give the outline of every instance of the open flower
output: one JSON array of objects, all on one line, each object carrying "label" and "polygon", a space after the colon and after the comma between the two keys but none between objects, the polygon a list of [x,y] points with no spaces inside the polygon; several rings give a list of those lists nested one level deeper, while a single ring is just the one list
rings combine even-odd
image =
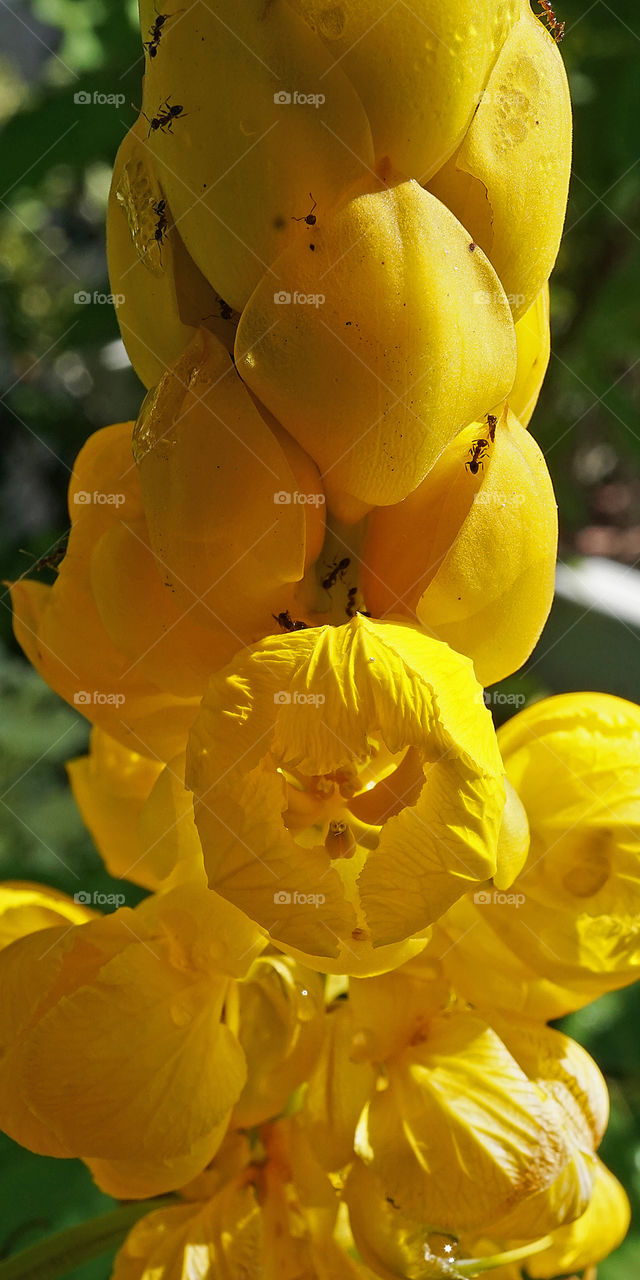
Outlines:
[{"label": "open flower", "polygon": [[493,727],[469,661],[409,627],[355,618],[345,626],[311,629],[264,640],[212,678],[189,742],[186,779],[195,796],[195,813],[210,885],[268,929],[274,941],[316,967],[337,972],[379,972],[408,958],[407,941],[429,927],[464,891],[496,871],[498,835],[505,794]]},{"label": "open flower", "polygon": [[3,1130],[30,1150],[54,1156],[79,1156],[89,1163],[97,1181],[110,1195],[134,1199],[178,1187],[203,1169],[219,1146],[246,1079],[246,1060],[238,1039],[226,1023],[225,1006],[235,980],[245,977],[262,943],[259,929],[207,890],[185,887],[147,900],[132,912],[127,907],[83,925],[38,930],[0,952],[0,973],[5,996],[1,1010],[0,1113]]}]

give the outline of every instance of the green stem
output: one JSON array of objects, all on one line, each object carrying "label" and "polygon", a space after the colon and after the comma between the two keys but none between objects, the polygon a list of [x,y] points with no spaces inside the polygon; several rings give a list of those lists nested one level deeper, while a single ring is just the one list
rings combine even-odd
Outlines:
[{"label": "green stem", "polygon": [[147,1213],[176,1203],[174,1196],[164,1196],[144,1201],[129,1203],[90,1221],[63,1231],[30,1247],[0,1264],[0,1280],[32,1280],[36,1276],[41,1280],[58,1280],[83,1263],[122,1244],[132,1226]]}]

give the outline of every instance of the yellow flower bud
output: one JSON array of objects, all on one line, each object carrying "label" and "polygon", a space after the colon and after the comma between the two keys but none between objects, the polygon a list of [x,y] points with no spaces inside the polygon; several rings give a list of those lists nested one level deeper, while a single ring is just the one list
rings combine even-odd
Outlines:
[{"label": "yellow flower bud", "polygon": [[430,181],[430,188],[452,211],[492,262],[517,320],[530,308],[549,276],[557,255],[565,214],[571,162],[571,112],[568,85],[562,59],[555,41],[527,4],[522,5],[520,19],[507,36],[481,96],[480,104],[457,152]]},{"label": "yellow flower bud", "polygon": [[533,650],[552,604],[557,536],[556,506],[550,476],[538,445],[509,412],[498,421],[492,417],[459,433],[421,485],[400,504],[378,509],[370,514],[362,559],[361,586],[370,612],[383,616],[399,615],[418,620],[426,631],[472,659],[478,680],[487,686],[517,670]]},{"label": "yellow flower bud", "polygon": [[493,270],[481,251],[470,253],[469,237],[448,209],[418,185],[389,175],[389,184],[369,179],[338,209],[319,217],[311,239],[306,234],[282,253],[255,290],[241,317],[236,340],[236,364],[248,385],[320,467],[328,500],[339,515],[348,518],[354,503],[385,504],[399,501],[419,484],[444,447],[462,427],[486,413],[510,391],[516,371],[515,334],[508,305]]},{"label": "yellow flower bud", "polygon": [[546,372],[550,356],[549,289],[546,284],[526,313],[516,322],[515,329],[517,348],[517,365],[515,382],[508,396],[509,407],[522,426],[527,427],[534,411]]}]

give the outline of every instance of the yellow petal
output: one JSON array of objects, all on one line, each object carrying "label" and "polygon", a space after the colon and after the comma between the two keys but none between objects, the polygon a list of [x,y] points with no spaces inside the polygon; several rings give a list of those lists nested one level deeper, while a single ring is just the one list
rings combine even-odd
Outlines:
[{"label": "yellow petal", "polygon": [[[151,546],[178,608],[205,628],[226,629],[232,639],[255,639],[274,628],[273,614],[282,589],[298,582],[304,573],[307,512],[315,503],[295,501],[296,479],[283,450],[256,408],[221,344],[203,331],[144,403],[134,434],[134,449],[140,477]],[[311,496],[321,507],[325,499],[318,482],[318,491]]]},{"label": "yellow petal", "polygon": [[[401,504],[376,510],[370,517],[363,555],[362,589],[370,612],[384,616],[402,615],[416,619],[429,633],[472,658],[479,682],[488,686],[517,670],[531,653],[548,615],[553,597],[557,531],[556,501],[544,457],[535,441],[509,412],[499,420],[467,427],[447,448],[422,484]],[[496,555],[496,521],[500,528],[500,554]]]},{"label": "yellow petal", "polygon": [[527,1261],[527,1271],[533,1280],[549,1280],[558,1274],[573,1271],[578,1271],[598,1263],[619,1246],[627,1232],[630,1220],[630,1206],[624,1189],[612,1174],[601,1162],[597,1160],[595,1180],[589,1206],[583,1215],[576,1221],[554,1232],[551,1246]]},{"label": "yellow petal", "polygon": [[350,510],[353,500],[377,505],[397,502],[418,485],[447,443],[469,422],[481,418],[511,390],[516,368],[515,335],[507,302],[495,273],[481,251],[469,252],[469,235],[444,206],[415,182],[389,175],[389,184],[369,178],[341,207],[318,218],[312,241],[305,237],[279,255],[273,273],[264,276],[243,312],[236,339],[236,366],[247,384],[319,465],[328,499],[338,514]]},{"label": "yellow petal", "polygon": [[352,1162],[355,1132],[360,1114],[375,1086],[376,1071],[370,1062],[358,1060],[355,1054],[353,1041],[355,1026],[349,1001],[338,1001],[329,1012],[323,1046],[306,1091],[301,1118],[318,1159],[324,1167],[330,1170],[338,1170]]},{"label": "yellow petal", "polygon": [[508,398],[509,407],[523,427],[528,426],[537,402],[550,358],[549,289],[546,283],[535,300],[515,325],[517,348],[517,365],[515,381]]},{"label": "yellow petal", "polygon": [[244,1280],[257,1280],[261,1275],[262,1233],[261,1212],[252,1186],[234,1182],[221,1190],[216,1197],[203,1203],[177,1205],[148,1214],[135,1225],[117,1256],[111,1280],[206,1280],[214,1275],[234,1277],[242,1276]]},{"label": "yellow petal", "polygon": [[458,151],[431,181],[430,188],[451,209],[488,256],[497,273],[517,319],[530,308],[550,274],[557,255],[565,215],[571,160],[571,113],[569,91],[563,62],[556,43],[527,5],[523,5],[520,18],[507,37],[485,88],[478,109]]},{"label": "yellow petal", "polygon": [[37,931],[67,924],[81,924],[87,922],[94,914],[83,901],[77,902],[58,890],[34,883],[15,881],[0,882],[0,950],[15,940]]}]

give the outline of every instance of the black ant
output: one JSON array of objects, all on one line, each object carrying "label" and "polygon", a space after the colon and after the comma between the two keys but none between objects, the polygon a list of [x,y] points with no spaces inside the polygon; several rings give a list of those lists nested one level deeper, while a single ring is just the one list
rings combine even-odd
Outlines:
[{"label": "black ant", "polygon": [[325,578],[323,579],[321,584],[324,589],[329,590],[335,585],[339,577],[343,579],[346,570],[350,564],[350,558],[344,558],[335,564]]},{"label": "black ant", "polygon": [[311,211],[306,216],[298,217],[292,217],[292,220],[300,221],[304,221],[308,226],[313,227],[317,221],[314,211],[317,206],[317,201],[315,201],[311,193],[309,193],[310,198],[313,202]]},{"label": "black ant", "polygon": [[143,47],[148,53],[150,59],[156,57],[163,27],[170,15],[160,13],[157,17],[149,33],[149,40],[143,43]]},{"label": "black ant", "polygon": [[371,617],[371,614],[357,608],[355,603],[358,590],[357,586],[349,589],[346,608],[346,614],[348,618],[352,618],[359,614],[365,617]]},{"label": "black ant", "polygon": [[541,8],[542,12],[539,16],[545,18],[548,28],[556,43],[560,43],[564,36],[565,32],[565,22],[559,22],[556,17],[551,4],[549,0],[537,0]]},{"label": "black ant", "polygon": [[486,451],[489,447],[489,441],[482,439],[478,439],[472,442],[472,445],[468,452],[470,456],[469,460],[465,463],[465,467],[475,476],[484,463]]},{"label": "black ant", "polygon": [[163,199],[153,205],[153,211],[158,220],[154,234],[154,238],[160,247],[164,241],[164,238],[168,230],[168,221],[166,209],[166,201]]},{"label": "black ant", "polygon": [[181,105],[171,105],[170,98],[167,98],[164,104],[159,107],[157,115],[150,120],[146,113],[142,112],[149,125],[148,136],[153,132],[159,130],[164,133],[165,131],[172,132],[172,128],[173,120],[184,114],[184,107]]},{"label": "black ant", "polygon": [[292,619],[289,611],[283,611],[277,615],[271,615],[274,619],[283,630],[288,632],[297,631],[304,629],[308,629],[307,624],[302,621]]}]

